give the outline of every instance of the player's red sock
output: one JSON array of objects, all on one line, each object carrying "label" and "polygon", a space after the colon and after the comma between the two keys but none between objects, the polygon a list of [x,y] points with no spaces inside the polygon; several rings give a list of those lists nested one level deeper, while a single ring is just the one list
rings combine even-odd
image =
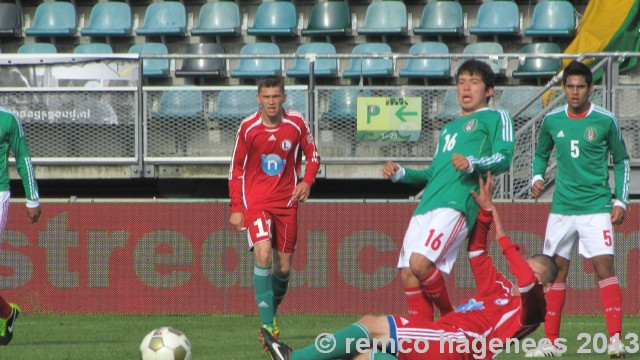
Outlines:
[{"label": "player's red sock", "polygon": [[432,301],[435,306],[439,309],[441,316],[442,316],[454,310],[453,309],[448,294],[444,278],[441,273],[437,268],[433,267],[431,271],[424,277],[420,281],[425,293],[425,296]]},{"label": "player's red sock", "polygon": [[413,288],[404,288],[407,301],[410,316],[419,316],[424,318],[433,320],[433,304],[424,297],[421,287],[417,287]]},{"label": "player's red sock", "polygon": [[0,297],[0,317],[5,318],[9,318],[10,315],[11,317],[12,309],[7,301],[1,296]]},{"label": "player's red sock", "polygon": [[554,343],[559,336],[561,322],[562,310],[565,302],[566,292],[566,283],[554,283],[551,290],[546,295],[547,309],[544,326],[546,337]]},{"label": "player's red sock", "polygon": [[620,336],[622,325],[622,300],[621,289],[617,277],[614,276],[600,281],[598,283],[601,295],[601,301],[604,309],[604,313],[607,327],[610,338],[617,334]]}]

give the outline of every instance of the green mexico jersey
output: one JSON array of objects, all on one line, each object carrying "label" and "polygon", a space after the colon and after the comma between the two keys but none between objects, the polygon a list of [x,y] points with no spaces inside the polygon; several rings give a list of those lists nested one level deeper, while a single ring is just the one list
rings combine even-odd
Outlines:
[{"label": "green mexico jersey", "polygon": [[4,191],[9,190],[8,156],[10,150],[14,153],[16,161],[16,166],[24,187],[26,198],[32,201],[38,201],[39,197],[37,184],[35,180],[33,167],[31,161],[26,141],[24,130],[13,113],[8,110],[0,108],[0,154],[4,154],[0,158],[0,191]]},{"label": "green mexico jersey", "polygon": [[556,214],[571,215],[579,215],[610,212],[612,206],[609,182],[609,158],[613,160],[616,198],[625,203],[629,203],[629,193],[630,167],[628,154],[615,116],[604,108],[592,104],[586,116],[578,119],[567,116],[567,106],[559,108],[547,114],[542,123],[532,167],[532,175],[544,178],[545,172],[549,158],[554,147],[557,168],[551,212]]},{"label": "green mexico jersey", "polygon": [[[423,214],[437,208],[452,208],[462,212],[465,216],[468,229],[473,229],[478,210],[478,206],[470,194],[471,189],[478,191],[478,173],[485,173],[489,171],[496,175],[504,172],[509,169],[512,159],[514,147],[514,131],[511,119],[506,111],[483,108],[471,114],[459,118],[447,124],[441,129],[437,148],[431,166],[425,169],[419,170],[404,168],[405,174],[401,181],[415,185],[426,186],[420,203],[413,215]],[[464,156],[470,161],[473,168],[473,173],[456,171],[452,163],[453,154],[460,154]]]}]

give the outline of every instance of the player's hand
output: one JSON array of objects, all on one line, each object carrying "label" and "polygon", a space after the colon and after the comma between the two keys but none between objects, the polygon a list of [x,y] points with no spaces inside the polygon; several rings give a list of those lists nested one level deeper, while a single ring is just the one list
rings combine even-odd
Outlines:
[{"label": "player's hand", "polygon": [[236,230],[240,231],[244,229],[244,216],[242,212],[235,212],[231,214],[229,221],[236,229]]},{"label": "player's hand", "polygon": [[398,171],[400,170],[400,166],[397,163],[389,161],[383,166],[382,173],[383,178],[389,179],[394,174]]},{"label": "player's hand", "polygon": [[493,182],[493,178],[491,172],[487,172],[487,177],[486,181],[483,179],[481,174],[478,175],[479,188],[480,194],[476,193],[475,190],[471,190],[471,194],[479,206],[483,209],[492,209],[492,202]]},{"label": "player's hand", "polygon": [[466,157],[460,154],[454,154],[452,157],[452,163],[456,171],[462,171],[460,172],[467,171],[471,166],[471,165]]},{"label": "player's hand", "polygon": [[537,180],[533,185],[531,189],[531,191],[534,197],[537,198],[541,195],[544,189],[544,181],[540,180]]},{"label": "player's hand", "polygon": [[305,182],[300,182],[300,183],[296,185],[292,194],[291,199],[293,201],[302,202],[306,200],[309,196],[310,192],[310,185]]},{"label": "player's hand", "polygon": [[611,221],[613,225],[619,225],[623,223],[626,212],[626,210],[620,206],[613,206],[613,208],[611,212]]},{"label": "player's hand", "polygon": [[41,209],[39,205],[38,207],[32,208],[26,208],[26,210],[27,216],[31,224],[32,224],[38,221],[41,214]]},{"label": "player's hand", "polygon": [[498,214],[497,210],[493,206],[493,218],[496,230],[496,239],[499,239],[505,236],[507,236],[506,232],[504,229]]}]

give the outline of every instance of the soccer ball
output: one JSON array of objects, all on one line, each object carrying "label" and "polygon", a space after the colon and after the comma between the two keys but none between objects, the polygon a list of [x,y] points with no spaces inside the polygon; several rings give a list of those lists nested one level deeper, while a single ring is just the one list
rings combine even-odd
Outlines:
[{"label": "soccer ball", "polygon": [[160,327],[153,330],[146,335],[140,344],[141,360],[191,360],[191,349],[190,342],[186,335],[180,331],[171,327]]}]

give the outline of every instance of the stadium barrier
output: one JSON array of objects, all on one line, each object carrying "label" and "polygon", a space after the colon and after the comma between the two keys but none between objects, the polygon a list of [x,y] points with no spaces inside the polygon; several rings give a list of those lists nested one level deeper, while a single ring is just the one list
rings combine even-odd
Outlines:
[{"label": "stadium barrier", "polygon": [[[7,230],[0,248],[0,292],[28,312],[59,313],[164,313],[251,314],[256,312],[252,284],[253,254],[248,251],[246,234],[232,231],[228,223],[229,207],[225,202],[97,202],[51,203],[43,203],[43,215],[38,223],[30,225],[25,221],[23,204],[11,203]],[[286,313],[404,313],[406,305],[396,265],[405,230],[416,204],[411,202],[312,202],[300,205],[299,220],[299,244],[294,261],[289,294],[279,310]],[[635,203],[629,206],[624,225],[615,227],[616,270],[623,294],[623,310],[625,314],[640,314],[640,305],[637,301],[640,290],[640,207]],[[501,203],[497,205],[509,234],[526,255],[541,252],[549,203]],[[568,283],[566,312],[570,314],[600,314],[601,308],[599,292],[590,262],[580,260],[574,252]],[[445,277],[453,304],[473,295],[475,286],[463,246],[452,274]],[[495,241],[489,250],[501,271],[509,271]]]}]

